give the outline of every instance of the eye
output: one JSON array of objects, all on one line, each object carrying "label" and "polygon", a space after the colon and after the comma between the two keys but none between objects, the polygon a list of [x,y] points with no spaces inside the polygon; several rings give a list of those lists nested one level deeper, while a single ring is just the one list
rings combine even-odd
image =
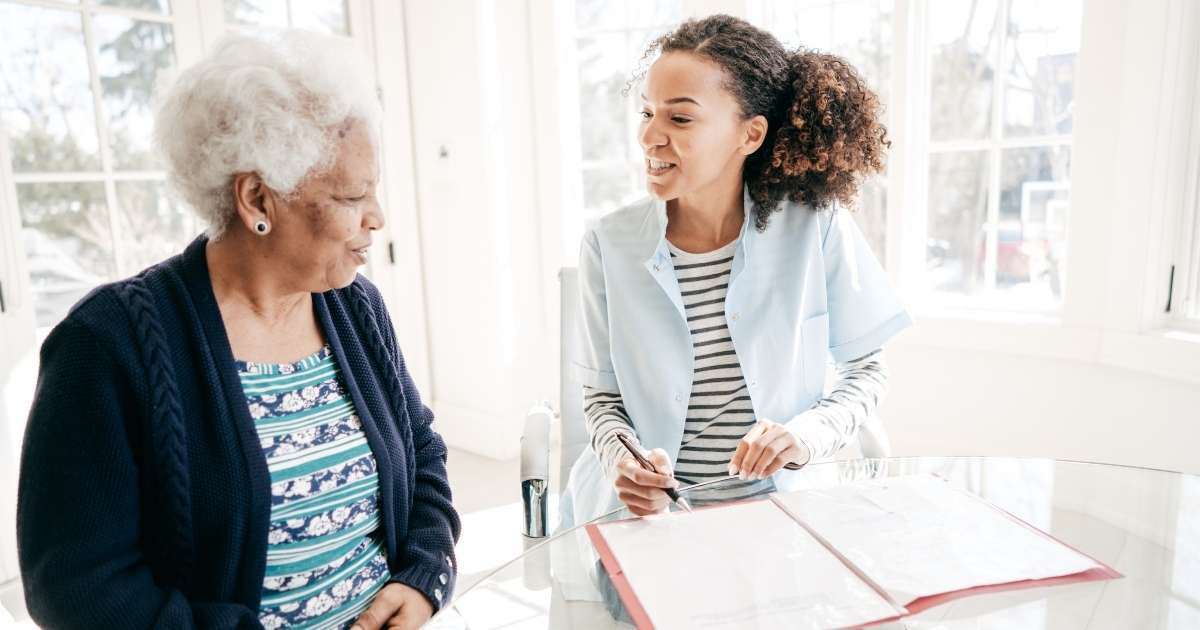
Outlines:
[{"label": "eye", "polygon": [[341,201],[348,202],[359,202],[365,199],[366,194],[355,197],[345,197],[341,198]]},{"label": "eye", "polygon": [[672,121],[679,124],[683,124],[687,123],[692,122],[692,119],[686,117],[680,116],[672,117]]},{"label": "eye", "polygon": [[644,110],[639,113],[639,116],[644,120],[648,120],[652,118],[652,114],[648,111]]}]

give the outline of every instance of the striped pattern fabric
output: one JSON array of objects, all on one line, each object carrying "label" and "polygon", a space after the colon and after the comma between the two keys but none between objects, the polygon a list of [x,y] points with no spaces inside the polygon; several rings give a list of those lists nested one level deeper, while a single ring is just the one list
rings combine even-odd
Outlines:
[{"label": "striped pattern fabric", "polygon": [[[688,253],[671,245],[670,250],[694,350],[694,375],[680,451],[675,463],[675,475],[683,485],[699,483],[728,475],[728,465],[739,442],[757,421],[748,388],[736,354],[725,313],[725,302],[737,240],[717,250],[701,254]],[[774,488],[769,480],[730,482],[691,497],[692,503],[701,504],[707,499],[736,500],[770,492]]]},{"label": "striped pattern fabric", "polygon": [[281,627],[349,627],[390,577],[378,508],[378,478],[376,463],[351,400],[347,398],[333,354],[327,346],[315,354],[291,364],[237,363],[239,376],[270,472],[272,499],[265,575],[258,619],[268,630]]}]

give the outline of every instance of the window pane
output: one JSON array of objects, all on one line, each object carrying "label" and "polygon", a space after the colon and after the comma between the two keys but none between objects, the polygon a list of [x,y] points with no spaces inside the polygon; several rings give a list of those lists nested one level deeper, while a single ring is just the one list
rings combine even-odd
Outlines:
[{"label": "window pane", "polygon": [[997,27],[998,8],[995,0],[983,0],[968,3],[957,0],[936,0],[930,3],[930,83],[931,87],[930,116],[931,138],[935,141],[962,139],[980,139],[988,137],[991,118],[996,51],[1001,35]]},{"label": "window pane", "polygon": [[575,7],[576,26],[578,30],[582,31],[602,29],[620,29],[626,25],[627,0],[576,0]]},{"label": "window pane", "polygon": [[872,251],[881,264],[886,263],[886,236],[887,230],[886,187],[880,178],[873,178],[865,183],[862,187],[856,208],[852,214],[871,247]]},{"label": "window pane", "polygon": [[632,141],[626,123],[630,101],[621,94],[632,72],[632,64],[627,64],[626,35],[612,34],[578,39],[580,124],[582,157],[584,161],[605,160],[623,160],[627,158],[628,145]]},{"label": "window pane", "polygon": [[192,213],[184,206],[172,202],[166,193],[165,185],[162,181],[116,182],[119,228],[122,239],[121,247],[120,276],[132,275],[149,266],[180,252],[199,232],[198,224]]},{"label": "window pane", "polygon": [[115,15],[97,15],[93,21],[97,53],[97,64],[108,123],[109,140],[115,168],[141,170],[159,168],[159,162],[151,146],[154,92],[158,79],[175,65],[172,27],[161,23],[137,20]]},{"label": "window pane", "polygon": [[[800,2],[793,0],[765,0],[759,7],[762,19],[760,25],[775,34],[785,46],[815,48],[841,56],[853,65],[886,106],[891,75],[892,29],[893,0],[828,0]],[[887,207],[886,180],[881,176],[864,183],[854,217],[881,263],[886,259],[886,217]]]},{"label": "window pane", "polygon": [[974,293],[982,285],[986,238],[985,225],[987,218],[988,191],[987,186],[988,161],[986,151],[937,153],[930,155],[929,204],[926,276],[929,288],[935,291],[965,294]]},{"label": "window pane", "polygon": [[1075,61],[1079,49],[1082,8],[1079,0],[1063,0],[1059,2],[1035,4],[1029,0],[1017,0],[1012,3],[1009,21],[1010,40],[1007,46],[1004,103],[1005,135],[1013,136],[1068,134],[1072,132]]},{"label": "window pane", "polygon": [[349,35],[347,8],[344,0],[305,0],[299,1],[293,0],[291,5],[293,26],[317,32],[340,35]]},{"label": "window pane", "polygon": [[225,0],[224,4],[226,20],[234,23],[261,25],[283,28],[289,26],[287,0]]},{"label": "window pane", "polygon": [[630,3],[628,11],[628,26],[640,28],[652,28],[666,30],[674,26],[683,19],[682,0],[638,0]]},{"label": "window pane", "polygon": [[624,166],[593,169],[584,169],[583,174],[583,181],[584,203],[586,211],[586,218],[593,218],[621,206],[637,193],[633,188],[630,168]]},{"label": "window pane", "polygon": [[1007,291],[1009,306],[1020,309],[1032,309],[1052,307],[1060,305],[1066,267],[1066,232],[1069,202],[1069,182],[1070,152],[1066,147],[1040,147],[1004,150],[1001,162],[1000,218],[997,235],[996,287]]},{"label": "window pane", "polygon": [[169,15],[171,11],[169,0],[96,0],[99,5],[132,9],[147,11]]},{"label": "window pane", "polygon": [[52,326],[62,319],[70,307],[92,288],[115,277],[111,231],[103,183],[33,183],[17,185],[18,202],[23,226],[23,237],[34,295],[37,323],[39,327]]},{"label": "window pane", "polygon": [[10,136],[14,172],[51,171],[94,171],[100,169],[94,107],[80,13],[47,9],[0,2],[0,117]]}]

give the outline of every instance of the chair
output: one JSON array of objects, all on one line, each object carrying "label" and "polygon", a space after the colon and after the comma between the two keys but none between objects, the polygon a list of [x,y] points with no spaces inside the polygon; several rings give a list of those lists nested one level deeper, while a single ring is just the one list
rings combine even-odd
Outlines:
[{"label": "chair", "polygon": [[[583,341],[578,324],[578,273],[576,268],[568,267],[560,270],[560,384],[559,407],[556,411],[548,401],[535,404],[527,413],[522,437],[521,462],[522,495],[524,500],[524,514],[523,533],[529,538],[539,538],[552,534],[554,528],[547,517],[552,505],[563,492],[572,466],[589,443],[584,417],[581,385],[571,379],[569,365]],[[889,457],[891,449],[887,434],[878,416],[872,416],[860,427],[857,456],[868,458]],[[839,455],[852,457],[857,455],[844,449]]]}]

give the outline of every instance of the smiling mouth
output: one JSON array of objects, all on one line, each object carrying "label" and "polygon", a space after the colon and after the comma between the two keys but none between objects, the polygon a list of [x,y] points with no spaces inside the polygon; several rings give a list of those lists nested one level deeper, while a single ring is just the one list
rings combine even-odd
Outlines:
[{"label": "smiling mouth", "polygon": [[351,250],[360,260],[364,265],[368,259],[368,250],[370,246],[365,247]]},{"label": "smiling mouth", "polygon": [[650,158],[646,158],[646,163],[647,173],[652,176],[659,176],[669,172],[676,167],[676,164],[662,161]]}]

